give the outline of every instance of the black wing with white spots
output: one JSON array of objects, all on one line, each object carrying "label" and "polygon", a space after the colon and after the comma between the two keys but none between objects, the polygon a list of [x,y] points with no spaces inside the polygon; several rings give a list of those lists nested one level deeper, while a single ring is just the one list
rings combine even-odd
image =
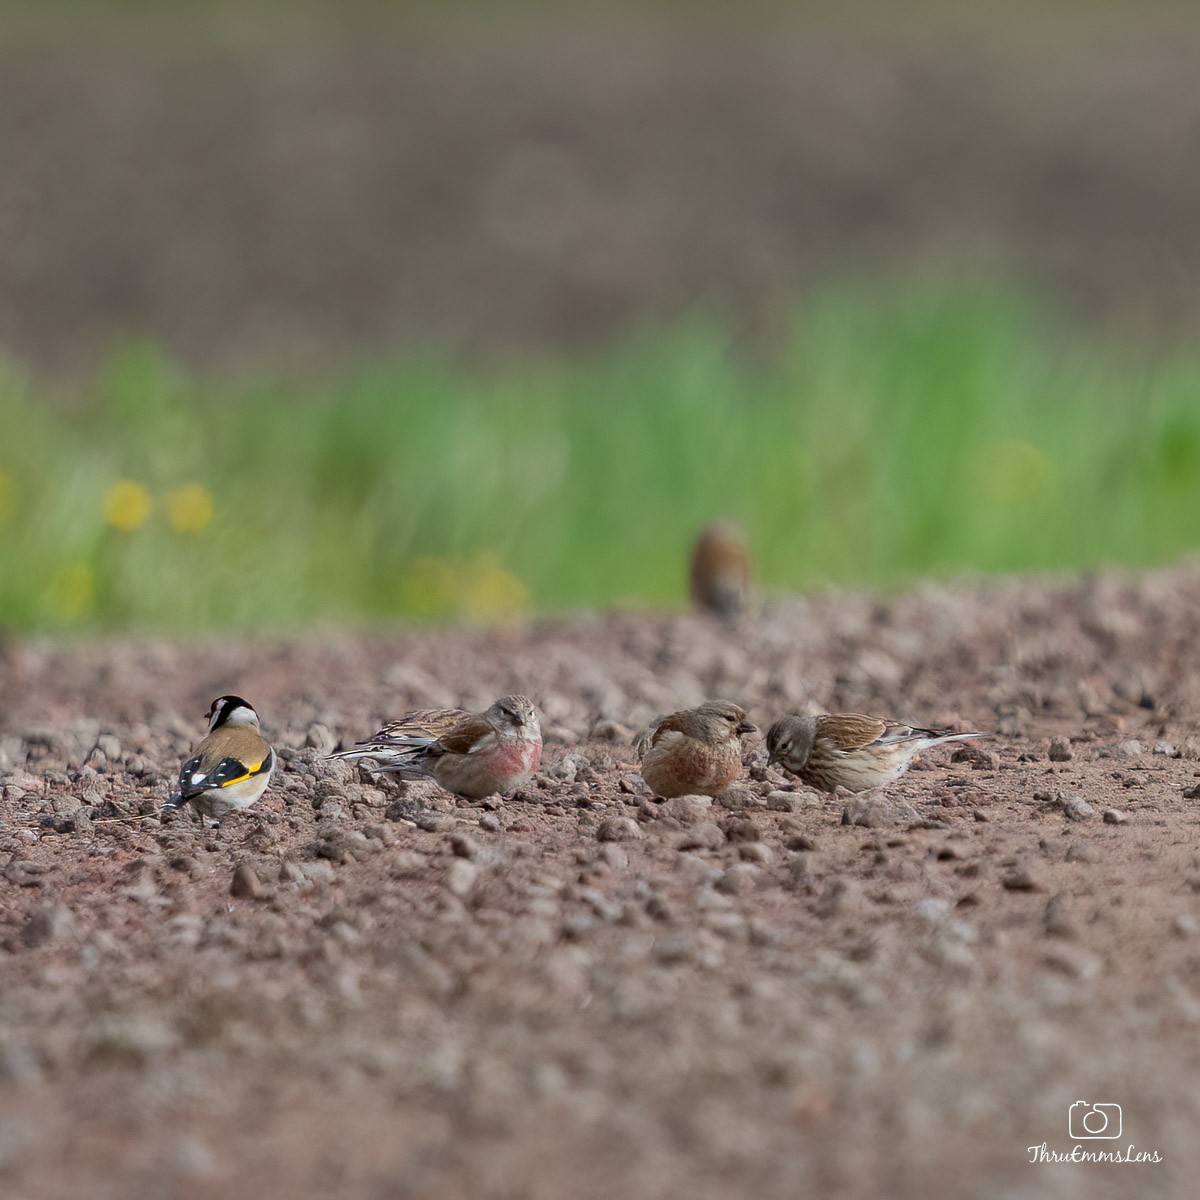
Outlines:
[{"label": "black wing with white spots", "polygon": [[214,789],[223,788],[271,770],[274,763],[274,752],[270,751],[261,762],[251,767],[234,757],[225,757],[209,768],[204,767],[204,755],[198,754],[183,764],[179,774],[177,790],[168,803],[178,806],[193,797]]}]

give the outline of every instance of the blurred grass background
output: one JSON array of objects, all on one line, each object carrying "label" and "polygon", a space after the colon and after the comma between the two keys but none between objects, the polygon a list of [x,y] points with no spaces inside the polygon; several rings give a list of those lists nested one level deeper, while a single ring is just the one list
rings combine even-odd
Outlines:
[{"label": "blurred grass background", "polygon": [[623,341],[598,355],[475,371],[407,356],[315,385],[201,382],[175,368],[150,346],[115,352],[93,382],[48,402],[38,385],[11,375],[0,386],[0,613],[16,628],[283,626],[323,619],[503,619],[534,610],[627,602],[682,603],[685,550],[701,523],[721,513],[749,529],[767,590],[797,590],[831,582],[892,585],[927,573],[1085,567],[1105,560],[1140,565],[1167,560],[1200,544],[1200,359],[1180,353],[1147,363],[1110,354],[1080,336],[1062,337],[1029,300],[1006,292],[928,288],[835,290],[805,309],[783,351],[765,359],[741,351],[719,324],[699,318]]},{"label": "blurred grass background", "polygon": [[495,620],[586,605],[684,603],[686,551],[701,524],[724,515],[746,527],[768,593],[839,584],[893,587],[926,575],[1168,562],[1200,546],[1200,160],[1192,151],[1200,122],[1199,9],[1183,3],[950,4],[950,0],[669,4],[513,3],[225,3],[55,0],[0,12],[0,473],[0,624],[21,630],[278,628],[320,621]]}]

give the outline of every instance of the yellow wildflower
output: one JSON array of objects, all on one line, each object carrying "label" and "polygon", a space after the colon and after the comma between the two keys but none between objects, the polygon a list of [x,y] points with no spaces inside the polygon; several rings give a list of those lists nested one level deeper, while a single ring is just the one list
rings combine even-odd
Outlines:
[{"label": "yellow wildflower", "polygon": [[79,618],[91,607],[94,595],[94,577],[91,568],[81,561],[61,565],[51,578],[45,596],[47,608],[59,619],[69,621]]},{"label": "yellow wildflower", "polygon": [[969,465],[969,469],[985,497],[992,502],[1004,504],[1028,504],[1040,500],[1053,490],[1056,474],[1054,463],[1043,451],[1026,441],[1015,439],[1001,439],[980,448]]},{"label": "yellow wildflower", "polygon": [[500,565],[494,555],[484,554],[468,560],[440,558],[429,556],[418,558],[411,563],[399,585],[399,599],[404,610],[422,617],[460,616],[482,623],[513,618],[528,609],[528,590],[513,574]]},{"label": "yellow wildflower", "polygon": [[130,480],[122,480],[108,488],[105,501],[105,519],[110,526],[123,532],[133,532],[144,524],[150,515],[152,504],[149,492],[140,484]]},{"label": "yellow wildflower", "polygon": [[458,588],[458,571],[450,561],[426,555],[413,561],[401,581],[399,588],[401,606],[407,611],[421,617],[435,617],[443,615],[454,606]]},{"label": "yellow wildflower", "polygon": [[214,512],[214,502],[212,494],[201,485],[185,485],[172,490],[168,496],[168,520],[173,530],[178,533],[199,533],[205,529],[212,519]]},{"label": "yellow wildflower", "polygon": [[493,555],[483,554],[467,564],[461,572],[461,587],[458,604],[465,616],[474,621],[485,622],[510,619],[525,611],[528,606],[528,591],[518,578],[502,566]]}]

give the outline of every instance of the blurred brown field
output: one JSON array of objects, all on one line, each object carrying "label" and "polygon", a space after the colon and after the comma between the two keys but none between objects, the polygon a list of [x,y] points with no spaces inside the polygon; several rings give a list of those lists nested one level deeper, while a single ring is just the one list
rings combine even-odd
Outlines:
[{"label": "blurred brown field", "polygon": [[120,9],[109,21],[11,19],[0,31],[0,342],[6,356],[51,372],[85,371],[122,336],[147,336],[190,367],[219,370],[259,363],[307,369],[418,346],[488,354],[597,345],[621,330],[672,318],[698,303],[735,314],[749,331],[769,334],[800,296],[846,274],[1001,276],[1054,296],[1068,312],[1131,336],[1186,337],[1196,332],[1195,280],[1200,269],[1200,81],[1193,54],[1200,16],[1185,6],[1061,5],[996,9],[857,5],[836,12],[827,7],[596,9],[544,6],[508,13],[479,6],[398,11],[259,8],[257,20],[171,19],[169,10]]}]

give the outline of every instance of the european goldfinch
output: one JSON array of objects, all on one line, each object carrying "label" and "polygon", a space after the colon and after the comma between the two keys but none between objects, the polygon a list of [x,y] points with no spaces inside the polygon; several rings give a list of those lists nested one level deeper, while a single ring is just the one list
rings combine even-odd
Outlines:
[{"label": "european goldfinch", "polygon": [[349,749],[332,754],[331,758],[365,761],[377,771],[400,774],[404,779],[430,777],[446,790],[471,799],[512,792],[526,784],[540,764],[543,744],[538,714],[531,700],[521,695],[501,697],[481,714],[470,714],[461,709],[421,710],[409,713]]},{"label": "european goldfinch", "polygon": [[949,733],[926,728],[917,728],[858,713],[839,713],[814,716],[788,715],[774,722],[765,736],[771,765],[776,763],[818,791],[834,794],[839,789],[855,793],[885,787],[906,772],[917,752],[945,743],[988,736],[979,732]]},{"label": "european goldfinch", "polygon": [[231,811],[249,807],[259,799],[268,786],[276,761],[274,750],[262,736],[258,714],[247,701],[237,695],[225,695],[214,700],[208,713],[209,732],[197,749],[196,754],[184,763],[179,773],[177,789],[168,802],[168,807],[177,808],[188,802],[204,817],[217,821]]},{"label": "european goldfinch", "polygon": [[636,745],[641,757],[641,774],[656,795],[666,798],[691,794],[716,796],[742,776],[743,737],[759,732],[739,706],[724,701],[711,701],[690,710],[684,710],[666,715],[637,740]]}]

